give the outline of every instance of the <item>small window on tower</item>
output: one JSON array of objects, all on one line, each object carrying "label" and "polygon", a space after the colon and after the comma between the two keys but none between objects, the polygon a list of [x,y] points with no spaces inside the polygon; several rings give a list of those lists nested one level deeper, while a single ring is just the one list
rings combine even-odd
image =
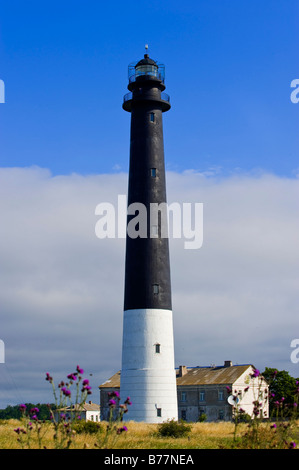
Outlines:
[{"label": "small window on tower", "polygon": [[160,353],[160,344],[156,343],[158,344],[155,344],[155,351],[156,353]]},{"label": "small window on tower", "polygon": [[161,417],[162,415],[162,409],[161,408],[157,408],[157,417]]},{"label": "small window on tower", "polygon": [[150,113],[150,122],[155,122],[155,114],[154,113]]},{"label": "small window on tower", "polygon": [[151,177],[155,178],[156,176],[156,168],[151,168]]},{"label": "small window on tower", "polygon": [[155,294],[159,294],[159,285],[158,284],[154,284],[153,287],[153,293]]}]

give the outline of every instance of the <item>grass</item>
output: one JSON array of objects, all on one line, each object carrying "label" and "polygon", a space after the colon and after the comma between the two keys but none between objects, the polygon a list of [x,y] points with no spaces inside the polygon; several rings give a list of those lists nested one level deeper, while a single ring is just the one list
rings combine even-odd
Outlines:
[{"label": "grass", "polygon": [[[125,424],[129,430],[117,436],[115,440],[108,443],[108,448],[121,449],[209,449],[230,448],[233,442],[234,428],[234,424],[229,422],[211,423],[191,423],[191,433],[186,437],[179,438],[167,437],[159,437],[157,434],[157,424],[138,423],[130,421]],[[18,436],[14,430],[21,426],[21,422],[17,420],[4,420],[0,422],[0,449],[17,449],[21,447],[17,441]],[[94,449],[98,438],[92,434],[83,433],[75,435],[71,448],[84,449]],[[53,426],[49,423],[44,425],[45,433],[43,440],[43,446],[49,449],[54,448],[53,441]],[[38,443],[36,438],[32,437],[30,441],[31,448],[38,448]],[[238,433],[244,433],[246,428],[245,424],[238,427]],[[102,426],[108,423],[101,423]]]}]

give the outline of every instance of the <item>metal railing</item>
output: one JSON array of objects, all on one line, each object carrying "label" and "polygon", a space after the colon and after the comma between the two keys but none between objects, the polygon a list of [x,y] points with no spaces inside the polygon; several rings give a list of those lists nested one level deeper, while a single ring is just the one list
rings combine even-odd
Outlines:
[{"label": "metal railing", "polygon": [[[133,99],[133,94],[134,93],[130,92],[126,94],[125,93],[123,100],[123,102],[125,102]],[[170,96],[167,94],[163,92],[161,94],[161,100],[166,101],[169,103],[170,103]]]}]

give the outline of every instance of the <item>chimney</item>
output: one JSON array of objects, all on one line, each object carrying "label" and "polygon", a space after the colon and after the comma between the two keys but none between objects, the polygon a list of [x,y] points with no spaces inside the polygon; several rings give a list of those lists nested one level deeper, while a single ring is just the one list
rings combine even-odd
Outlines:
[{"label": "chimney", "polygon": [[178,376],[181,377],[183,377],[187,372],[187,367],[185,366],[179,366],[179,372]]},{"label": "chimney", "polygon": [[224,367],[231,367],[232,365],[232,361],[224,361]]}]

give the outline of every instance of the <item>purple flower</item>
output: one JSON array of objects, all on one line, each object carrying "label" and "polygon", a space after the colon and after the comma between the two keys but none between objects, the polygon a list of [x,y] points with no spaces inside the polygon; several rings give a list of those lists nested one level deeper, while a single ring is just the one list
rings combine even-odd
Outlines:
[{"label": "purple flower", "polygon": [[84,385],[82,386],[89,385],[89,380],[88,379],[84,379],[82,383]]},{"label": "purple flower", "polygon": [[294,449],[296,446],[296,444],[293,440],[291,443],[290,441],[289,447],[290,449]]},{"label": "purple flower", "polygon": [[251,376],[255,378],[259,376],[260,375],[260,371],[257,369],[256,368]]},{"label": "purple flower", "polygon": [[270,427],[276,429],[277,427],[277,425],[275,423]]},{"label": "purple flower", "polygon": [[110,399],[109,402],[109,406],[115,407],[114,406],[116,405],[116,401],[114,399]]},{"label": "purple flower", "polygon": [[76,369],[79,374],[83,374],[84,372],[84,370],[79,367],[79,366],[78,364]]},{"label": "purple flower", "polygon": [[45,380],[50,382],[50,384],[53,380],[53,379],[48,372],[47,374],[46,372],[46,379]]},{"label": "purple flower", "polygon": [[73,372],[72,374],[70,374],[66,377],[69,379],[75,381],[77,377],[76,376]]},{"label": "purple flower", "polygon": [[39,413],[39,409],[36,407],[34,407],[30,409],[30,414],[34,414]]},{"label": "purple flower", "polygon": [[117,429],[117,434],[121,434],[123,432],[128,431],[127,427],[125,426],[122,427]]},{"label": "purple flower", "polygon": [[71,391],[68,389],[64,387],[62,388],[61,389],[61,390],[65,396],[69,396],[70,398],[71,394]]},{"label": "purple flower", "polygon": [[26,409],[27,408],[25,404],[21,404],[19,407],[20,411],[24,412]]},{"label": "purple flower", "polygon": [[129,398],[128,396],[124,403],[130,405],[132,404],[130,400],[130,396]]}]

